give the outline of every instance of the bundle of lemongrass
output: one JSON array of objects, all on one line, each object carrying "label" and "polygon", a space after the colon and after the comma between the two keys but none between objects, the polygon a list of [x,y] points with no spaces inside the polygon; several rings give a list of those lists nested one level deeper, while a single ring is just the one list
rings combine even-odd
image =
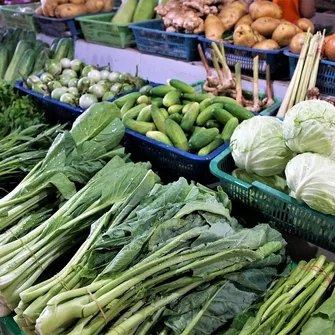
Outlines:
[{"label": "bundle of lemongrass", "polygon": [[287,111],[296,104],[307,99],[307,91],[315,87],[321,55],[322,48],[324,41],[324,34],[317,32],[314,36],[308,32],[306,35],[305,40],[295,71],[283,101],[277,115],[279,117],[284,117]]}]

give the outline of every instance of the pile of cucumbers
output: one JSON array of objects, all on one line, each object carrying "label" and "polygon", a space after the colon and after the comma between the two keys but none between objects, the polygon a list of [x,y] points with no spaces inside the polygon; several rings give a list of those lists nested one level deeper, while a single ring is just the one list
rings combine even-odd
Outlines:
[{"label": "pile of cucumbers", "polygon": [[239,122],[254,117],[253,113],[238,104],[234,99],[227,97],[215,97],[210,94],[196,93],[193,87],[181,81],[174,79],[169,79],[166,84],[154,87],[145,86],[138,92],[134,92],[113,101],[121,110],[122,120],[126,128],[168,145],[173,146],[183,151],[194,153],[204,157],[229,140]]},{"label": "pile of cucumbers", "polygon": [[[9,82],[14,83],[18,80],[27,78],[30,74],[39,74],[42,72],[47,61],[55,57],[59,58],[58,53],[62,53],[62,57],[74,58],[74,43],[72,39],[55,39],[50,46],[46,43],[36,38],[35,32],[22,30],[22,29],[17,28],[15,29],[9,29],[0,36],[0,80],[4,80]],[[65,56],[63,54],[65,48],[66,52]]]}]

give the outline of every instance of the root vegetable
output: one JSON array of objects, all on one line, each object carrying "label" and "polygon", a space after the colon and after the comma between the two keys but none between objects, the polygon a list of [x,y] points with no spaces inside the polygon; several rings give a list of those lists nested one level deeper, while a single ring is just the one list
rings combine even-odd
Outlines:
[{"label": "root vegetable", "polygon": [[[85,0],[70,0],[70,3],[80,5],[84,5],[85,4]],[[67,0],[66,1],[65,3],[67,3]]]},{"label": "root vegetable", "polygon": [[82,15],[87,14],[87,11],[86,6],[73,4],[62,4],[57,7],[55,13],[56,17],[63,18],[74,16]]},{"label": "root vegetable", "polygon": [[239,1],[233,1],[235,2],[231,3],[230,8],[237,8],[244,11],[246,13],[248,8],[247,4],[245,2]]},{"label": "root vegetable", "polygon": [[225,30],[231,30],[234,26],[246,13],[246,11],[242,8],[238,6],[233,6],[233,4],[231,5],[223,8],[223,10],[218,15],[222,22]]},{"label": "root vegetable", "polygon": [[261,35],[266,36],[270,36],[272,35],[274,31],[280,23],[280,20],[270,17],[261,17],[254,21],[251,25],[252,28],[260,33]]},{"label": "root vegetable", "polygon": [[104,5],[103,12],[107,12],[112,11],[114,7],[114,3],[113,0],[104,0]]},{"label": "root vegetable", "polygon": [[255,42],[258,43],[263,41],[266,40],[266,37],[265,37],[258,32],[259,31],[254,30],[253,31],[255,38]]},{"label": "root vegetable", "polygon": [[278,19],[281,19],[283,14],[281,7],[274,3],[267,1],[263,1],[259,2],[254,2],[250,5],[249,10],[249,12],[253,20],[257,20],[258,18],[265,17],[270,17]]},{"label": "root vegetable", "polygon": [[289,45],[292,39],[296,34],[296,29],[294,25],[290,23],[284,22],[280,24],[279,24],[272,34],[272,39],[278,42],[279,45],[283,47]]},{"label": "root vegetable", "polygon": [[306,37],[307,32],[303,32],[294,36],[291,41],[289,45],[290,52],[294,53],[295,54],[300,54],[301,51]]},{"label": "root vegetable", "polygon": [[222,35],[224,32],[224,28],[223,24],[219,18],[215,16],[211,15],[210,15],[206,18],[205,23],[205,34],[206,38],[217,41],[221,41],[222,39]]},{"label": "root vegetable", "polygon": [[105,3],[104,2],[103,0],[87,0],[85,5],[87,13],[88,13],[92,14],[101,12],[104,8]]},{"label": "root vegetable", "polygon": [[298,20],[296,24],[303,32],[307,32],[309,28],[310,29],[310,33],[314,34],[315,28],[313,22],[305,18],[302,18]]},{"label": "root vegetable", "polygon": [[58,5],[58,4],[57,0],[45,0],[41,2],[41,5],[43,13],[45,16],[54,17],[55,15],[55,11]]},{"label": "root vegetable", "polygon": [[253,21],[250,15],[250,14],[247,14],[245,15],[236,23],[234,28],[236,29],[239,25],[243,24],[247,24],[250,25],[254,22]]},{"label": "root vegetable", "polygon": [[328,39],[325,44],[324,47],[324,54],[327,58],[327,59],[331,61],[335,61],[335,36],[332,36],[332,38]]},{"label": "root vegetable", "polygon": [[253,47],[253,48],[257,49],[266,50],[276,50],[280,48],[279,44],[274,40],[270,39],[268,39],[254,44]]},{"label": "root vegetable", "polygon": [[242,24],[235,30],[233,36],[234,44],[237,45],[248,47],[252,47],[255,43],[256,42],[254,33],[250,25]]}]

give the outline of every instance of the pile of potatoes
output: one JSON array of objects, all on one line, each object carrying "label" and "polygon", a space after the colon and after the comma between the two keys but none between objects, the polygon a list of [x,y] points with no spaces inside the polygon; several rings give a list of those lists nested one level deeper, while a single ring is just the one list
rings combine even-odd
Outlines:
[{"label": "pile of potatoes", "polygon": [[229,6],[225,6],[217,16],[208,16],[205,22],[205,34],[207,38],[220,41],[222,39],[222,35],[225,31],[234,30],[233,37],[233,44],[251,48],[266,50],[275,50],[289,45],[294,36],[300,33],[306,32],[309,28],[312,34],[314,31],[313,23],[306,19],[301,19],[295,24],[282,19],[282,9],[276,4],[269,1],[253,2],[249,8],[249,13],[247,13],[247,7],[245,3],[238,1],[234,1]]},{"label": "pile of potatoes", "polygon": [[113,10],[113,0],[41,0],[41,6],[37,8],[35,12],[37,15],[41,15],[50,17],[67,18],[67,17],[83,15],[88,14],[93,14],[101,12],[108,12]]}]

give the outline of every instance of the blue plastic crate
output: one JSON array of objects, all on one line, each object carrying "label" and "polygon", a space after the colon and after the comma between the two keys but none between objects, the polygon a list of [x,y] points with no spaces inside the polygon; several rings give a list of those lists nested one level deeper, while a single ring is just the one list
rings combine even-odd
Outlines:
[{"label": "blue plastic crate", "polygon": [[[316,86],[320,91],[321,94],[335,96],[335,62],[325,60],[321,60],[319,66],[317,78]],[[290,74],[290,78],[292,78],[299,59],[299,55],[291,53],[287,50],[283,53],[288,57],[289,61]]]},{"label": "blue plastic crate", "polygon": [[[25,335],[25,334],[19,327],[16,323],[13,318],[13,316],[7,316],[5,317],[0,317],[0,322],[5,326],[7,331],[9,331],[4,334],[5,335],[9,332],[13,335]],[[0,330],[0,334],[2,334],[1,332]]]},{"label": "blue plastic crate", "polygon": [[[272,79],[283,79],[289,75],[287,58],[284,56],[284,52],[287,48],[283,48],[276,50],[263,50],[250,48],[241,46],[237,46],[233,44],[225,43],[224,46],[227,65],[232,68],[239,62],[241,65],[242,74],[251,75],[253,74],[253,61],[254,57],[259,56],[259,76],[264,77],[266,73],[266,65],[270,65],[270,70]],[[218,42],[208,39],[203,36],[199,36],[198,38],[201,43],[202,41],[203,48],[207,59],[211,64],[211,58],[210,51],[212,42],[219,44]]]},{"label": "blue plastic crate", "polygon": [[188,62],[198,60],[199,56],[197,49],[198,39],[198,35],[175,33],[165,31],[164,24],[161,19],[157,19],[144,22],[132,24],[130,26],[133,30],[137,45],[137,47],[141,53],[149,54],[173,59],[186,61]]}]

